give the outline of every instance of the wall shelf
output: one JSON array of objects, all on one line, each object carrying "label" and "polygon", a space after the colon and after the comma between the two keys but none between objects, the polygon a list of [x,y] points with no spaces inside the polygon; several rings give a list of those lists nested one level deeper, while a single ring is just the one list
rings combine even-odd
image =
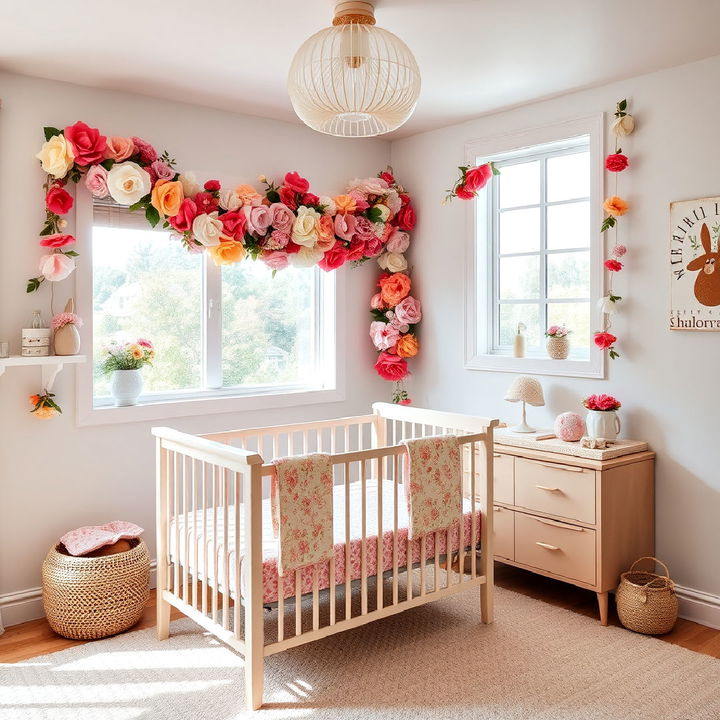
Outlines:
[{"label": "wall shelf", "polygon": [[8,367],[21,366],[41,366],[42,372],[42,389],[50,392],[58,374],[62,369],[65,364],[78,364],[86,361],[87,357],[83,355],[60,356],[54,355],[51,356],[29,357],[14,355],[7,358],[0,358],[0,376],[3,375]]}]

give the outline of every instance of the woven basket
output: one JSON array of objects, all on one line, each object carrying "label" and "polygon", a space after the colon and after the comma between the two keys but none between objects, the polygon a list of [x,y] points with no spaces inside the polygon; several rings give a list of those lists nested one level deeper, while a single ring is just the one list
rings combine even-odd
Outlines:
[{"label": "woven basket", "polygon": [[549,336],[547,339],[547,351],[549,356],[553,359],[565,359],[568,357],[570,348],[569,339],[567,336],[558,337],[554,336]]},{"label": "woven basket", "polygon": [[145,544],[139,539],[133,548],[125,552],[96,558],[69,556],[61,545],[53,546],[48,553],[42,567],[43,601],[46,616],[52,630],[65,637],[75,639],[97,639],[122,632],[138,622],[149,596],[149,556]]},{"label": "woven basket", "polygon": [[[652,635],[664,634],[672,630],[677,619],[678,605],[674,582],[669,578],[669,571],[665,564],[653,557],[643,557],[634,562],[629,571],[623,572],[616,594],[617,613],[622,624],[627,628],[636,632]],[[635,566],[640,562],[647,559],[652,560],[664,568],[665,574],[659,575],[652,572],[635,570]]]}]

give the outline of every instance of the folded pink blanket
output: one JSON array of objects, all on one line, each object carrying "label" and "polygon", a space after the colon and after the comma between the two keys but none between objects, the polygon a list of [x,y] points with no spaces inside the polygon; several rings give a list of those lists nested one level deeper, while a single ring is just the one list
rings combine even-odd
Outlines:
[{"label": "folded pink blanket", "polygon": [[111,545],[122,539],[131,539],[139,537],[144,530],[135,524],[124,521],[114,521],[101,526],[84,526],[71,531],[62,536],[60,540],[70,554],[74,556],[84,555],[106,545]]}]

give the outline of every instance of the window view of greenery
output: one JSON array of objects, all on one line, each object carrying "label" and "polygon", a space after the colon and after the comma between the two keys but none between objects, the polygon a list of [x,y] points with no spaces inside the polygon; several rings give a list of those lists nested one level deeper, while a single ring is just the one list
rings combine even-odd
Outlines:
[{"label": "window view of greenery", "polygon": [[550,324],[564,325],[573,332],[571,345],[575,359],[589,358],[591,330],[590,282],[590,160],[588,148],[583,147],[564,154],[552,154],[530,160],[497,165],[500,171],[495,210],[495,272],[494,305],[496,309],[495,349],[506,353],[511,347],[519,323],[525,324],[528,352],[541,353],[544,346],[544,332]]}]

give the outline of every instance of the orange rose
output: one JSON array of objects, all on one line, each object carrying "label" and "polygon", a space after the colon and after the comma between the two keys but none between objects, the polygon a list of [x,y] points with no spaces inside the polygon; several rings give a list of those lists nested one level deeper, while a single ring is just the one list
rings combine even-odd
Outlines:
[{"label": "orange rose", "polygon": [[244,184],[237,187],[234,191],[244,206],[256,206],[261,204],[262,197],[252,185]]},{"label": "orange rose", "polygon": [[151,199],[152,206],[156,208],[163,217],[173,217],[178,214],[181,205],[184,199],[184,193],[181,181],[158,180],[152,190]]},{"label": "orange rose", "polygon": [[343,214],[354,213],[357,209],[356,199],[349,195],[339,195],[334,198],[337,214]]},{"label": "orange rose", "polygon": [[35,394],[36,395],[32,395],[29,397],[29,401],[34,405],[38,403],[40,399],[39,395]]},{"label": "orange rose", "polygon": [[409,294],[411,286],[411,281],[409,277],[403,273],[395,273],[380,280],[381,294],[382,299],[388,307],[394,307],[398,304]]},{"label": "orange rose", "polygon": [[334,246],[336,241],[334,231],[334,223],[332,217],[328,215],[321,215],[316,221],[315,225],[318,238],[314,247],[325,252],[329,250]]},{"label": "orange rose", "polygon": [[115,136],[107,137],[106,148],[104,154],[106,158],[119,162],[123,161],[135,154],[136,150],[133,140],[131,138]]},{"label": "orange rose", "polygon": [[223,235],[219,245],[206,248],[212,257],[214,262],[217,266],[230,265],[241,261],[245,258],[247,253],[242,243],[233,240]]},{"label": "orange rose", "polygon": [[603,207],[604,211],[609,215],[616,217],[624,215],[629,209],[628,203],[621,198],[616,196],[611,196],[605,200]]},{"label": "orange rose", "polygon": [[419,343],[415,335],[410,333],[401,336],[396,345],[396,354],[400,357],[407,358],[414,357],[419,352]]}]

